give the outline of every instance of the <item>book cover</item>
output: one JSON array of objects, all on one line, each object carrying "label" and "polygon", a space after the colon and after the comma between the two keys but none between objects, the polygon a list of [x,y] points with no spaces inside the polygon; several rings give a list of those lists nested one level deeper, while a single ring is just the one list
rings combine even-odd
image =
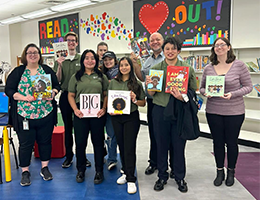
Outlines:
[{"label": "book cover", "polygon": [[53,46],[55,58],[56,61],[59,57],[65,57],[65,59],[68,55],[69,50],[68,49],[68,43],[66,42],[61,42],[57,43],[53,43]]},{"label": "book cover", "polygon": [[47,65],[52,68],[54,67],[54,64],[55,60],[54,56],[50,56],[46,57],[44,55],[43,59],[43,63]]},{"label": "book cover", "polygon": [[144,66],[143,65],[148,58],[149,58],[150,54],[150,50],[151,50],[150,46],[148,42],[148,38],[146,37],[140,37],[135,38],[132,38],[130,39],[131,47],[132,50],[135,54],[138,59],[138,63],[140,66]]},{"label": "book cover", "polygon": [[114,90],[108,90],[108,108],[107,112],[109,113],[122,114],[130,114],[131,110],[131,104],[130,91]]},{"label": "book cover", "polygon": [[257,63],[258,67],[259,69],[260,67],[260,58],[256,58]]},{"label": "book cover", "polygon": [[187,94],[188,86],[189,71],[189,67],[181,66],[169,66],[167,67],[166,80],[165,89],[165,93],[170,93],[173,87],[177,87],[182,94]]},{"label": "book cover", "polygon": [[246,64],[251,70],[249,71],[255,72],[259,72],[259,67],[253,62],[246,62]]},{"label": "book cover", "polygon": [[37,75],[31,76],[31,84],[32,88],[33,96],[35,100],[45,100],[52,97],[52,90],[51,75],[49,74],[44,74],[40,75]]},{"label": "book cover", "polygon": [[152,81],[152,83],[148,84],[147,90],[150,91],[152,91],[161,92],[162,90],[163,77],[164,71],[162,70],[150,70],[149,73],[149,75]]},{"label": "book cover", "polygon": [[225,76],[207,76],[206,79],[206,86],[205,91],[207,94],[208,95],[213,97],[216,96],[214,97],[219,97],[224,95],[225,78]]},{"label": "book cover", "polygon": [[257,91],[259,97],[260,93],[260,84],[256,84],[252,86],[254,87],[253,88]]},{"label": "book cover", "polygon": [[100,108],[100,94],[80,94],[80,110],[83,114],[84,119],[85,118],[92,117],[97,117],[97,113],[99,112]]},{"label": "book cover", "polygon": [[203,55],[202,58],[201,63],[201,67],[203,71],[204,69],[210,62],[209,56],[205,55]]},{"label": "book cover", "polygon": [[203,98],[202,98],[198,95],[197,94],[198,107],[199,110],[201,110],[202,106],[204,101]]}]

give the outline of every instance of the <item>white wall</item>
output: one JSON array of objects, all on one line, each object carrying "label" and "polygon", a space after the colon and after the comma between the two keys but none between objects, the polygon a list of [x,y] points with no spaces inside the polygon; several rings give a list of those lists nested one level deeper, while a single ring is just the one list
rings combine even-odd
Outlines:
[{"label": "white wall", "polygon": [[0,26],[0,61],[5,61],[11,63],[10,50],[10,41],[9,30],[9,26]]}]

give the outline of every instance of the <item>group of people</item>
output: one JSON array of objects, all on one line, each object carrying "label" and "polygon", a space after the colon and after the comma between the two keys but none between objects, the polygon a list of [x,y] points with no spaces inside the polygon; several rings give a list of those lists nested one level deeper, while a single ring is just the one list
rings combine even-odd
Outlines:
[{"label": "group of people", "polygon": [[[86,167],[91,166],[91,162],[86,158],[86,148],[90,132],[94,151],[95,170],[94,183],[99,185],[104,179],[103,169],[104,163],[104,158],[107,154],[108,171],[117,165],[117,144],[119,149],[122,166],[121,171],[122,175],[116,180],[117,184],[127,184],[127,192],[132,194],[137,191],[135,183],[136,155],[136,141],[140,127],[138,107],[147,105],[147,114],[150,142],[149,165],[145,171],[146,176],[152,174],[158,169],[158,179],[155,183],[154,190],[159,191],[163,190],[169,176],[175,179],[180,192],[187,192],[188,188],[185,178],[186,171],[185,156],[185,150],[186,140],[180,136],[179,119],[174,110],[181,113],[184,105],[196,98],[195,92],[197,88],[195,70],[178,57],[182,47],[182,43],[178,38],[170,37],[164,39],[160,33],[152,33],[149,39],[152,54],[146,61],[144,66],[140,67],[133,52],[130,57],[123,57],[118,61],[114,52],[108,50],[108,45],[102,42],[97,45],[97,52],[87,48],[80,56],[76,51],[78,43],[78,36],[73,32],[68,32],[64,38],[68,43],[69,54],[66,58],[62,57],[58,58],[53,69],[43,64],[42,57],[40,50],[34,43],[26,46],[22,54],[22,65],[14,69],[7,78],[5,90],[11,101],[11,123],[17,133],[19,141],[19,159],[22,170],[21,186],[31,185],[29,168],[31,156],[35,140],[38,144],[40,157],[42,165],[40,175],[47,181],[53,178],[49,170],[48,165],[51,155],[51,140],[53,128],[57,123],[57,108],[55,97],[61,89],[59,104],[65,129],[65,137],[66,157],[62,165],[63,169],[71,166],[73,159],[73,127],[76,147],[76,167],[78,171],[76,181],[80,183],[84,181]],[[207,98],[206,115],[213,139],[215,156],[217,168],[217,176],[214,182],[215,187],[221,185],[225,177],[224,169],[225,143],[227,147],[228,168],[227,172],[226,185],[230,186],[234,184],[234,176],[238,153],[237,141],[244,118],[245,108],[242,96],[252,91],[252,84],[249,73],[245,64],[237,59],[233,53],[232,46],[226,38],[216,38],[211,49],[210,64],[206,67],[203,73],[200,89],[201,94]],[[163,86],[162,92],[147,91],[147,87],[152,81],[148,75],[150,69],[164,70],[165,75],[168,65],[173,66],[184,66],[189,67],[189,79],[188,83],[189,95],[181,94],[177,88],[173,88],[170,93],[165,93],[165,82],[166,76],[163,77]],[[129,115],[117,113],[107,113],[108,90],[115,90],[130,91],[131,111]],[[33,100],[30,75],[50,74],[53,92],[52,97],[45,100]],[[100,94],[101,107],[96,118],[83,118],[83,114],[80,110],[80,94]],[[207,75],[225,75],[225,92],[223,97],[212,97],[206,94],[205,83]],[[145,82],[145,90],[140,82]],[[168,165],[170,165],[170,175],[168,171]],[[104,129],[107,134],[106,139]]]}]

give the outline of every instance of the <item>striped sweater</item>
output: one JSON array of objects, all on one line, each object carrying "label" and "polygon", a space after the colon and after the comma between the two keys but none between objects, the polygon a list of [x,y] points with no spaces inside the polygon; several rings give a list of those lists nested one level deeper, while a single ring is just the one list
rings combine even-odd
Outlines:
[{"label": "striped sweater", "polygon": [[[224,93],[231,92],[232,95],[229,101],[220,97],[213,97],[207,99],[206,108],[206,112],[211,114],[226,115],[240,115],[245,113],[245,107],[244,103],[243,96],[251,92],[253,88],[252,85],[251,77],[246,65],[241,61],[235,59],[228,72],[225,75],[225,84]],[[212,64],[208,64],[204,70],[201,82],[200,92],[203,96],[205,92],[206,76],[216,76],[217,74]]]}]

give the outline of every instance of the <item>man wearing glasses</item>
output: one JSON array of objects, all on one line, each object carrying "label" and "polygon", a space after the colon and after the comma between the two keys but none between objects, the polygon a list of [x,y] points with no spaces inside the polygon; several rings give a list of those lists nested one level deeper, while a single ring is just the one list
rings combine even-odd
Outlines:
[{"label": "man wearing glasses", "polygon": [[[77,53],[76,48],[78,45],[78,35],[73,32],[69,32],[65,35],[64,39],[68,42],[69,55],[65,58],[61,56],[62,57],[59,57],[55,63],[54,68],[54,72],[55,70],[59,83],[60,81],[62,92],[60,98],[59,105],[61,112],[65,130],[65,142],[66,154],[66,158],[62,165],[63,168],[67,168],[71,166],[73,158],[73,153],[72,149],[73,145],[73,137],[72,135],[73,121],[72,119],[73,111],[68,101],[68,87],[69,81],[72,75],[77,72],[80,68],[80,55]],[[91,166],[91,164],[86,158],[86,167]]]}]

